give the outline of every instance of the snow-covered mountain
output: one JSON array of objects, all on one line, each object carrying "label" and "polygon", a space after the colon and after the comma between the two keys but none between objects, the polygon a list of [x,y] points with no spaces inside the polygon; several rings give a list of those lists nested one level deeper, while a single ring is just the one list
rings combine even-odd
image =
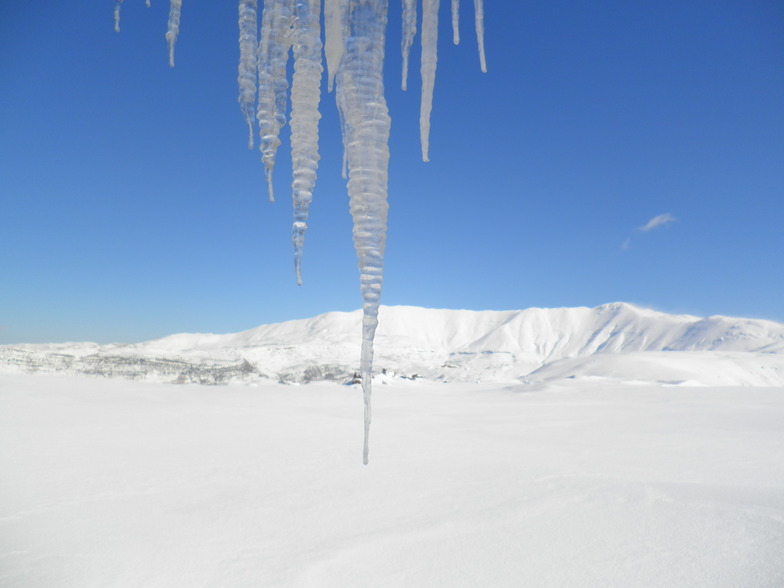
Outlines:
[{"label": "snow-covered mountain", "polygon": [[[769,321],[716,316],[707,318],[663,313],[615,302],[594,308],[533,308],[517,311],[438,310],[413,307],[382,307],[376,342],[375,372],[382,378],[423,378],[445,381],[539,382],[590,377],[678,384],[745,385],[784,385],[784,325]],[[161,379],[165,381],[215,383],[264,379],[286,383],[302,383],[320,380],[351,382],[358,365],[361,311],[327,313],[313,318],[266,325],[235,334],[180,334],[138,344],[97,345],[92,343],[0,346],[0,371],[62,371],[115,377]]]}]

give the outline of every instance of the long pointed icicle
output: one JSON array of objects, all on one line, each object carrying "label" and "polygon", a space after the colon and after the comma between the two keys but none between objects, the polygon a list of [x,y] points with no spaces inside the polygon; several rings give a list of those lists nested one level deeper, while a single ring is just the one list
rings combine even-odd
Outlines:
[{"label": "long pointed icicle", "polygon": [[292,4],[291,0],[265,0],[262,16],[261,35],[257,59],[258,63],[258,97],[257,118],[259,126],[260,145],[270,201],[274,201],[272,177],[278,147],[280,143],[279,132],[286,122],[286,114],[288,85],[286,70],[291,42],[291,26]]},{"label": "long pointed icicle", "polygon": [[239,41],[240,59],[238,70],[239,95],[238,100],[249,130],[248,148],[253,149],[253,136],[255,116],[257,69],[256,55],[258,46],[257,19],[257,0],[239,0]]},{"label": "long pointed icicle", "polygon": [[452,16],[453,40],[454,45],[458,45],[460,41],[459,30],[459,0],[452,0],[452,4],[451,8]]},{"label": "long pointed icicle", "polygon": [[315,184],[319,159],[318,142],[318,124],[321,117],[319,110],[321,78],[323,70],[320,19],[321,0],[297,0],[294,5],[293,36],[294,71],[291,96],[292,108],[290,125],[293,174],[292,195],[294,218],[292,230],[297,285],[302,285],[301,270],[301,260],[309,209]]},{"label": "long pointed icicle", "polygon": [[402,62],[402,90],[407,91],[407,83],[410,51],[416,32],[417,23],[416,0],[403,0],[402,24],[403,30],[401,42]]},{"label": "long pointed icicle", "polygon": [[429,141],[430,125],[437,60],[438,18],[439,0],[423,0],[423,11],[421,41],[422,42],[421,69],[422,84],[420,114],[420,135],[423,161],[429,162]]},{"label": "long pointed icicle", "polygon": [[170,9],[168,23],[168,29],[165,36],[168,43],[169,51],[169,63],[170,67],[174,67],[174,48],[179,32],[179,27],[180,21],[182,0],[170,0]]},{"label": "long pointed icicle", "polygon": [[477,39],[481,71],[484,73],[488,72],[487,71],[484,42],[484,23],[483,0],[474,0],[475,8],[475,24]]},{"label": "long pointed icicle", "polygon": [[351,0],[346,51],[337,78],[338,103],[344,114],[349,172],[348,188],[351,214],[354,220],[353,234],[360,273],[360,287],[363,303],[362,344],[360,367],[365,408],[363,462],[367,465],[369,456],[369,430],[371,418],[371,397],[373,350],[373,342],[378,320],[378,313],[383,276],[383,263],[386,233],[390,119],[384,95],[383,76],[384,47],[388,0]]},{"label": "long pointed icicle", "polygon": [[114,10],[114,24],[115,32],[120,32],[120,16],[121,8],[123,0],[116,0]]}]

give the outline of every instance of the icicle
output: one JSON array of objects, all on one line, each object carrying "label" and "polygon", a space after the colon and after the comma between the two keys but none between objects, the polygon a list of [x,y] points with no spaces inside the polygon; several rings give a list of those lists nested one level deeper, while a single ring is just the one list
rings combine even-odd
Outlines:
[{"label": "icicle", "polygon": [[416,33],[417,20],[416,5],[415,0],[403,0],[403,11],[402,15],[403,25],[403,31],[401,43],[401,48],[403,60],[402,67],[402,90],[407,91],[407,83],[409,59],[410,50]]},{"label": "icicle", "polygon": [[475,23],[481,70],[483,73],[487,73],[484,43],[484,28],[483,21],[484,17],[483,8],[483,0],[474,0],[475,8]]},{"label": "icicle", "polygon": [[452,17],[453,37],[453,41],[454,45],[458,45],[460,41],[459,32],[459,0],[452,0]]},{"label": "icicle", "polygon": [[121,7],[123,0],[116,0],[114,10],[114,28],[116,32],[120,32],[120,17]]},{"label": "icicle", "polygon": [[430,124],[437,60],[438,14],[439,0],[423,0],[423,13],[421,43],[422,41],[421,70],[422,84],[420,114],[420,135],[423,161],[429,162],[429,140]]},{"label": "icicle", "polygon": [[[336,103],[338,107],[339,120],[340,122],[343,151],[341,175],[342,179],[347,180],[348,178],[348,152],[346,143],[348,136],[344,114],[345,107],[341,104],[342,94],[338,93],[336,96]],[[346,23],[347,14],[344,13],[343,17],[343,22]],[[347,23],[344,28],[347,30]]]},{"label": "icicle", "polygon": [[168,23],[168,30],[165,36],[168,43],[169,51],[169,63],[170,67],[174,67],[174,47],[178,36],[181,11],[182,0],[170,0],[170,9]]},{"label": "icicle", "polygon": [[[368,464],[374,343],[382,286],[386,233],[390,119],[384,95],[383,68],[388,0],[324,0],[328,88],[335,86],[343,140],[343,177],[347,177],[355,248],[357,252],[363,312],[360,369],[365,411],[363,462]],[[286,121],[288,83],[286,72],[290,49],[294,43],[291,130],[293,173],[292,191],[294,211],[292,234],[298,283],[301,283],[300,260],[318,162],[318,132],[322,47],[319,24],[321,0],[265,0],[261,22],[261,34],[256,47],[257,0],[239,0],[240,64],[238,69],[239,101],[251,133],[249,143],[252,148],[252,106],[254,92],[258,94],[257,112],[261,150],[270,199],[274,201],[272,179],[280,132]],[[428,161],[430,119],[436,70],[439,0],[423,0],[420,127],[423,161]],[[403,57],[402,88],[406,90],[409,55],[417,27],[416,0],[403,0],[403,35],[401,47]],[[178,35],[182,0],[171,0],[167,34],[171,67],[174,63],[174,47]],[[486,72],[482,0],[475,0],[476,33],[482,70]],[[452,0],[453,42],[459,43],[459,0]],[[119,31],[120,0],[115,0],[115,28]],[[254,60],[258,79],[258,89],[254,81]]]},{"label": "icicle", "polygon": [[249,133],[248,148],[253,149],[253,136],[255,113],[256,89],[257,70],[256,55],[258,45],[257,34],[257,0],[239,0],[239,39],[240,59],[238,71],[239,96],[238,100],[247,124]]},{"label": "icicle", "polygon": [[345,50],[345,45],[344,30],[341,23],[345,21],[345,12],[348,6],[339,0],[325,0],[324,8],[325,36],[325,51],[328,73],[328,91],[332,93],[334,85],[334,79],[343,54]]},{"label": "icicle", "polygon": [[298,285],[302,285],[301,264],[304,235],[307,229],[308,212],[316,179],[319,158],[318,145],[318,123],[321,116],[319,110],[321,78],[323,70],[322,63],[322,48],[320,22],[320,0],[297,0],[294,5],[293,38],[294,71],[291,96],[292,108],[290,124],[293,174],[292,193],[294,220],[292,227],[296,277]]},{"label": "icicle", "polygon": [[274,201],[272,178],[277,149],[280,144],[279,132],[286,122],[286,114],[288,82],[286,76],[286,70],[291,42],[291,24],[292,0],[265,0],[262,14],[261,35],[258,53],[258,101],[257,116],[259,127],[260,145],[270,201]]},{"label": "icicle", "polygon": [[386,232],[390,118],[384,96],[383,77],[384,47],[388,0],[353,0],[348,22],[350,33],[347,38],[346,51],[337,75],[338,104],[344,115],[349,173],[348,187],[351,214],[354,220],[353,234],[360,273],[360,288],[363,300],[362,345],[360,367],[365,408],[363,462],[368,463],[373,351],[373,342],[378,320],[378,312],[383,275],[383,262]]}]

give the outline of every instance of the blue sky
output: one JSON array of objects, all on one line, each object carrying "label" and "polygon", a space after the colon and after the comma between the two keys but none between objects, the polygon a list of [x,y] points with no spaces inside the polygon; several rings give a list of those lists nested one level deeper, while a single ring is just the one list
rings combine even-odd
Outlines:
[{"label": "blue sky", "polygon": [[[389,227],[383,304],[476,309],[576,306],[623,300],[671,312],[736,315],[784,320],[784,4],[778,1],[487,1],[485,15],[488,74],[479,73],[471,3],[463,0],[461,46],[452,46],[448,2],[443,1],[429,164],[420,161],[418,130],[419,93],[417,37],[407,94],[400,91],[400,4],[393,0],[388,30],[387,97],[392,118]],[[168,2],[124,0],[120,35],[113,31],[113,1],[102,2],[5,2],[0,5],[0,343],[67,341],[139,341],[177,332],[224,332],[361,306],[345,183],[339,176],[342,154],[333,95],[322,95],[321,162],[305,245],[302,288],[295,285],[290,238],[290,164],[286,144],[281,148],[275,178],[277,204],[268,204],[257,151],[247,151],[245,124],[237,103],[237,14],[233,3],[184,3],[174,70],[168,67],[165,33]]]}]

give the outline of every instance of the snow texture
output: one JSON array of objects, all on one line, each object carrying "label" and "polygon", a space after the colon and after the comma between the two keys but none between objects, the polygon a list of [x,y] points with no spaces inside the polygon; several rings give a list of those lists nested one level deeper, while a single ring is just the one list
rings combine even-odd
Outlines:
[{"label": "snow texture", "polygon": [[248,148],[253,149],[253,139],[256,97],[257,64],[256,57],[258,47],[257,14],[257,0],[239,0],[239,38],[240,60],[238,72],[239,96],[238,100],[248,128]]},{"label": "snow texture", "polygon": [[302,285],[301,262],[309,209],[316,180],[319,157],[318,146],[318,123],[321,116],[319,109],[322,68],[322,46],[320,30],[320,0],[300,0],[294,3],[293,24],[293,41],[294,71],[292,84],[291,139],[293,176],[292,195],[294,218],[292,229],[292,238],[297,284]]},{"label": "snow texture", "polygon": [[168,21],[168,29],[165,37],[168,43],[169,53],[169,63],[170,67],[174,67],[174,51],[175,45],[179,32],[179,28],[181,13],[182,0],[170,0],[170,9]]},{"label": "snow texture", "polygon": [[772,588],[784,585],[784,467],[784,396],[781,388],[738,388],[647,386],[568,381],[539,388],[399,381],[386,386],[375,402],[385,417],[374,422],[374,468],[362,468],[354,458],[357,407],[350,389],[327,383],[296,388],[276,385],[178,386],[69,376],[1,374],[0,379],[0,553],[0,585],[17,588],[259,587],[380,588],[556,587],[561,588]]}]

